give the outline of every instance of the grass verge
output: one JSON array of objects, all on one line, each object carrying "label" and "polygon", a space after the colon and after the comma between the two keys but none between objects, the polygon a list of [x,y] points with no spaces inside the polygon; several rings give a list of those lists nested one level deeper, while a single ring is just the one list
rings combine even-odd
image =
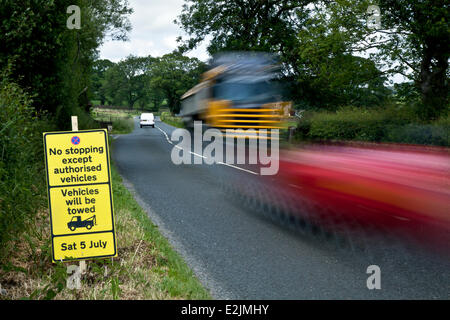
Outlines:
[{"label": "grass verge", "polygon": [[126,134],[131,133],[134,129],[134,122],[133,118],[117,118],[119,119],[115,119],[112,121],[112,125],[113,129],[111,133],[114,134]]},{"label": "grass verge", "polygon": [[91,114],[92,118],[100,122],[108,122],[112,123],[112,134],[127,134],[132,132],[134,128],[134,122],[133,117],[140,113],[136,111],[126,111],[120,110],[104,109],[94,108]]},{"label": "grass verge", "polygon": [[173,116],[168,112],[162,112],[160,116],[161,121],[166,123],[177,128],[184,128],[185,126],[181,118]]},{"label": "grass verge", "polygon": [[0,273],[0,299],[62,299],[66,300],[77,299],[103,300],[122,299],[210,299],[211,297],[207,291],[200,283],[184,261],[172,248],[169,243],[160,233],[157,227],[148,218],[144,210],[137,204],[132,195],[122,183],[121,178],[116,169],[112,166],[112,179],[118,249],[118,258],[88,261],[86,273],[82,277],[82,286],[80,290],[66,288],[67,275],[66,270],[67,266],[75,263],[64,263],[52,264],[48,210],[40,210],[30,225],[29,230],[14,240],[15,247],[7,261],[2,261]]}]

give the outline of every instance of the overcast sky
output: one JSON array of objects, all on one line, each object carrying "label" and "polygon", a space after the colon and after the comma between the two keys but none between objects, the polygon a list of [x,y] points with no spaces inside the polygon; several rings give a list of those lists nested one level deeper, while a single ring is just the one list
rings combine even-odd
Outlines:
[{"label": "overcast sky", "polygon": [[[116,62],[126,57],[131,54],[138,56],[161,56],[171,52],[177,47],[176,38],[184,34],[180,27],[172,22],[182,11],[183,0],[129,0],[130,6],[134,9],[134,13],[130,17],[130,19],[133,29],[129,35],[129,41],[125,42],[119,41],[109,41],[104,43],[100,50],[100,58],[107,59]],[[204,62],[209,58],[206,49],[206,44],[202,44],[202,46],[195,50],[186,54],[191,57],[196,57]]]},{"label": "overcast sky", "polygon": [[[128,0],[134,11],[130,18],[133,29],[129,35],[129,41],[125,42],[121,41],[106,41],[100,49],[100,57],[115,62],[125,58],[131,54],[137,56],[161,56],[171,52],[177,47],[176,38],[181,35],[185,35],[181,28],[173,22],[181,13],[184,0]],[[197,49],[186,54],[190,57],[195,57],[205,62],[209,59],[206,49],[207,43],[203,42]],[[404,77],[398,74],[390,78],[397,82],[401,82],[406,81]]]}]

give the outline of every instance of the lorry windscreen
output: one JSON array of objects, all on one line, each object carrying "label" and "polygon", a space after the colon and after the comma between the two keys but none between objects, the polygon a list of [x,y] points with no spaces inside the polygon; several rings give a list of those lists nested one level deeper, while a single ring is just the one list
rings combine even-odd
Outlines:
[{"label": "lorry windscreen", "polygon": [[273,89],[273,85],[268,82],[254,82],[250,83],[238,82],[227,82],[229,81],[219,83],[214,86],[213,93],[214,98],[218,100],[230,100],[236,103],[262,103],[273,102],[275,97],[275,93]]}]

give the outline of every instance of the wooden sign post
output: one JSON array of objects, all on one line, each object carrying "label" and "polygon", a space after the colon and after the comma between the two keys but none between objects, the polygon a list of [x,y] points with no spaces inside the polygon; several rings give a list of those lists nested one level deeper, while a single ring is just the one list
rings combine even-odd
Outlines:
[{"label": "wooden sign post", "polygon": [[[72,127],[72,131],[78,131],[78,117],[76,116],[72,116],[71,119]],[[86,261],[84,260],[80,260],[79,263],[79,269],[80,275],[84,274],[86,270]]]}]

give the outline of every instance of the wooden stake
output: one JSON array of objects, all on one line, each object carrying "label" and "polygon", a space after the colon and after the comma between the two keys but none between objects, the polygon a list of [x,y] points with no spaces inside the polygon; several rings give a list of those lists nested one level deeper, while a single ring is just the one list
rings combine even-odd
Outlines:
[{"label": "wooden stake", "polygon": [[72,131],[78,131],[78,118],[77,116],[73,116],[71,117],[72,127]]},{"label": "wooden stake", "polygon": [[[72,127],[72,131],[78,131],[78,117],[76,116],[72,116],[71,119]],[[86,270],[86,261],[84,260],[80,260],[79,263],[80,274],[83,275]]]},{"label": "wooden stake", "polygon": [[80,260],[79,262],[80,274],[83,275],[85,273],[86,269],[86,261],[84,260]]}]

